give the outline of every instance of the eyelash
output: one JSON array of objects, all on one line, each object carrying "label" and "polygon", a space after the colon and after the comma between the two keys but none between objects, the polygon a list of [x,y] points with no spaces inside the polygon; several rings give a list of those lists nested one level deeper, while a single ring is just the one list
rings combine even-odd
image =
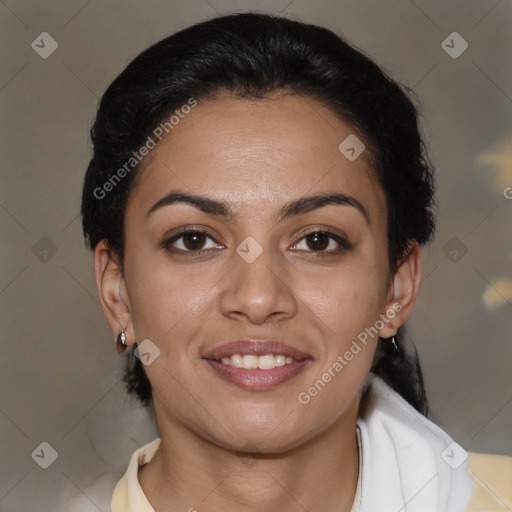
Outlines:
[{"label": "eyelash", "polygon": [[[318,251],[310,250],[304,251],[315,255],[316,257],[320,257],[336,255],[353,248],[352,244],[347,240],[341,236],[329,231],[315,229],[304,234],[294,245],[297,245],[308,237],[314,234],[318,234],[329,237],[327,238],[338,243],[338,247],[336,249],[327,251]],[[210,252],[210,249],[202,250],[188,250],[172,248],[172,244],[189,234],[200,234],[204,235],[215,243],[217,243],[207,231],[200,229],[188,229],[181,232],[166,240],[162,243],[162,247],[166,250],[173,253],[189,253],[193,256],[205,254]]]}]

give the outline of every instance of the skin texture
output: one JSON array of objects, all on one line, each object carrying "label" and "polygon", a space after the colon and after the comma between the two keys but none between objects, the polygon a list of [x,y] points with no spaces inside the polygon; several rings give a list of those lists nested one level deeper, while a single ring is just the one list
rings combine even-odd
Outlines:
[{"label": "skin texture", "polygon": [[[200,511],[236,509],[242,511],[351,510],[358,474],[356,422],[362,387],[369,372],[378,337],[374,337],[306,406],[298,402],[298,393],[306,391],[350,348],[353,340],[399,302],[401,309],[378,333],[383,339],[392,336],[411,313],[421,280],[421,254],[416,242],[394,276],[390,276],[387,255],[387,208],[384,193],[372,177],[368,150],[351,162],[338,150],[339,143],[355,130],[314,99],[278,94],[259,101],[223,96],[199,103],[150,154],[129,199],[125,215],[126,254],[124,276],[104,240],[95,250],[95,276],[105,316],[115,336],[123,328],[129,345],[149,338],[162,353],[146,370],[152,385],[155,413],[162,444],[152,461],[138,472],[143,490],[157,512],[195,508]],[[218,376],[201,356],[225,342],[246,338],[278,340],[310,354],[312,359],[299,375],[275,388],[262,391],[242,389]],[[369,220],[354,206],[330,204],[280,222],[275,218],[285,203],[307,196],[335,192],[354,197],[367,209]],[[174,189],[228,202],[236,213],[232,220],[205,213],[187,203],[175,203],[146,214],[155,203]],[[186,228],[205,229],[211,238],[198,239],[202,254],[194,254],[183,237],[166,249],[163,242]],[[242,259],[235,249],[250,235],[264,250],[251,264]],[[307,232],[327,230],[348,239],[351,247],[335,252],[340,245],[333,239],[323,239],[318,251]]]}]

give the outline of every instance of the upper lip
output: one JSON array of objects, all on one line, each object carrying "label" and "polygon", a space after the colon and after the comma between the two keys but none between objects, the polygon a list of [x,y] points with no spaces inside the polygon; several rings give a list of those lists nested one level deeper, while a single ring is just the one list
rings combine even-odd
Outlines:
[{"label": "upper lip", "polygon": [[203,355],[203,359],[208,359],[219,360],[224,357],[230,357],[234,354],[263,356],[268,354],[281,355],[292,358],[296,361],[311,359],[311,355],[276,340],[264,340],[240,339],[223,344],[209,351]]}]

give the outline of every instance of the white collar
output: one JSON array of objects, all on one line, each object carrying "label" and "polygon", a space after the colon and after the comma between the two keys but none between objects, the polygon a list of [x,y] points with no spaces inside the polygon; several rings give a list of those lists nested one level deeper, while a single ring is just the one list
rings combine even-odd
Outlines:
[{"label": "white collar", "polygon": [[473,482],[468,472],[469,454],[443,430],[417,411],[379,377],[371,373],[368,379],[369,395],[363,414],[358,420],[361,437],[363,459],[361,512],[464,512],[473,492]]}]

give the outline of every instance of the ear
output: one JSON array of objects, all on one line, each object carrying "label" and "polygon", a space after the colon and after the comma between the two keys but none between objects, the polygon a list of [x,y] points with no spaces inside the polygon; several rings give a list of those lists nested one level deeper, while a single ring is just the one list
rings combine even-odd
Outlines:
[{"label": "ear", "polygon": [[132,321],[130,305],[125,280],[116,256],[109,248],[107,240],[105,239],[98,243],[94,255],[94,274],[104,316],[114,336],[114,340],[121,331],[125,332],[127,345],[133,344],[135,339]]},{"label": "ear", "polygon": [[418,294],[422,276],[422,272],[421,251],[418,242],[414,240],[410,245],[409,251],[399,267],[391,279],[387,301],[383,313],[388,320],[385,325],[379,332],[380,338],[389,338],[396,334],[399,327],[404,324],[412,311]]}]

